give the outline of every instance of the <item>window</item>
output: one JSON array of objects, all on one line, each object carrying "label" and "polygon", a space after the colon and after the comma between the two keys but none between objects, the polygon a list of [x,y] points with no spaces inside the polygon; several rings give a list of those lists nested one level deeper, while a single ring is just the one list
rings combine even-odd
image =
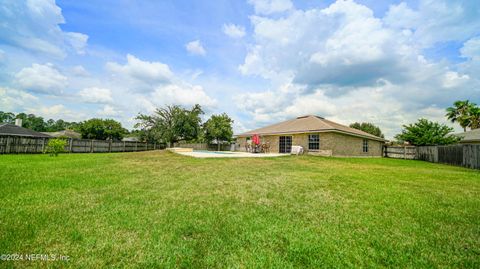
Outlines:
[{"label": "window", "polygon": [[363,139],[363,151],[364,153],[368,152],[368,141],[367,139]]},{"label": "window", "polygon": [[279,139],[279,153],[289,153],[291,152],[292,142],[292,136],[280,136]]},{"label": "window", "polygon": [[319,150],[319,136],[318,134],[308,135],[309,140],[308,147],[309,150]]}]

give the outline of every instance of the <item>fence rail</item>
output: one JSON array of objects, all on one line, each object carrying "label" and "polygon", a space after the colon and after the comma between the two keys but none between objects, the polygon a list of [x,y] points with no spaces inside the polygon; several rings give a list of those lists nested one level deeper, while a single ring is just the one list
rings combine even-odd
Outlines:
[{"label": "fence rail", "polygon": [[[89,153],[112,152],[126,152],[143,151],[159,149],[164,149],[166,144],[159,144],[142,142],[120,141],[91,140],[85,139],[67,139],[67,143],[65,147],[65,152],[76,153]],[[23,137],[13,136],[0,136],[0,154],[37,153],[42,153],[44,152],[50,138]]]},{"label": "fence rail", "polygon": [[399,147],[394,147],[386,146],[384,149],[384,156],[392,158],[413,159],[422,160],[430,162],[447,164],[477,169],[480,169],[480,144],[458,144],[456,145],[439,146]]}]

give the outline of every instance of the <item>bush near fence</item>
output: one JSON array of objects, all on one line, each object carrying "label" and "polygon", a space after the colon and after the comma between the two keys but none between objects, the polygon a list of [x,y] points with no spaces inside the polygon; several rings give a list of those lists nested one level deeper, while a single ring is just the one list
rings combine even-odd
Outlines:
[{"label": "bush near fence", "polygon": [[480,144],[455,144],[457,145],[435,146],[422,146],[414,147],[410,146],[404,147],[400,147],[384,146],[384,156],[391,158],[414,159],[428,161],[430,162],[447,164],[477,169],[480,169]]},{"label": "bush near fence", "polygon": [[[67,143],[65,147],[65,152],[74,153],[88,153],[111,152],[126,152],[143,151],[159,149],[163,149],[167,146],[164,144],[158,144],[142,142],[122,141],[89,140],[85,139],[66,139]],[[23,137],[13,136],[0,136],[0,154],[23,153],[43,153],[50,138]]]}]

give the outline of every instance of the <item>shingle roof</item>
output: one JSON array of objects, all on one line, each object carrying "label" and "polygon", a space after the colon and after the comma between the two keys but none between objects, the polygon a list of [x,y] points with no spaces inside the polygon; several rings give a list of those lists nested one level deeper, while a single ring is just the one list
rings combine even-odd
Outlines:
[{"label": "shingle roof", "polygon": [[18,136],[27,137],[43,137],[48,138],[51,136],[38,132],[25,128],[17,126],[13,124],[5,123],[0,123],[0,135]]},{"label": "shingle roof", "polygon": [[63,131],[51,132],[41,132],[44,134],[54,137],[64,137],[75,138],[80,139],[81,138],[81,134],[72,130],[61,130]]},{"label": "shingle roof", "polygon": [[251,136],[255,134],[262,135],[268,135],[291,134],[296,133],[319,132],[326,132],[330,131],[368,138],[381,141],[385,141],[385,139],[375,136],[357,129],[342,125],[320,117],[312,115],[305,116],[299,117],[295,119],[289,120],[268,126],[243,133],[236,135],[240,137]]},{"label": "shingle roof", "polygon": [[462,138],[461,142],[465,143],[466,142],[476,142],[480,141],[480,129],[476,129],[469,131],[455,134],[455,136]]}]

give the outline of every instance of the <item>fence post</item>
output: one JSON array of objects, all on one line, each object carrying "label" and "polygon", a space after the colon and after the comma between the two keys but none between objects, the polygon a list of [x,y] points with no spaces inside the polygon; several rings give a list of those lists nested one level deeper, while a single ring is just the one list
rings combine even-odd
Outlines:
[{"label": "fence post", "polygon": [[6,147],[5,151],[7,152],[5,153],[10,153],[10,136],[7,136]]},{"label": "fence post", "polygon": [[135,152],[138,151],[137,148],[137,141],[135,141]]},{"label": "fence post", "polygon": [[408,147],[404,146],[404,159],[407,159],[406,155],[407,157],[407,148]]},{"label": "fence post", "polygon": [[45,150],[45,144],[46,140],[44,137],[42,140],[42,154]]},{"label": "fence post", "polygon": [[125,152],[126,148],[126,141],[123,141],[123,152]]},{"label": "fence post", "polygon": [[69,141],[69,153],[72,153],[73,145],[73,138],[70,138]]},{"label": "fence post", "polygon": [[91,140],[91,147],[90,152],[93,153],[94,151],[94,146],[93,148],[94,140]]},{"label": "fence post", "polygon": [[111,152],[112,144],[112,140],[109,140],[109,152]]}]

